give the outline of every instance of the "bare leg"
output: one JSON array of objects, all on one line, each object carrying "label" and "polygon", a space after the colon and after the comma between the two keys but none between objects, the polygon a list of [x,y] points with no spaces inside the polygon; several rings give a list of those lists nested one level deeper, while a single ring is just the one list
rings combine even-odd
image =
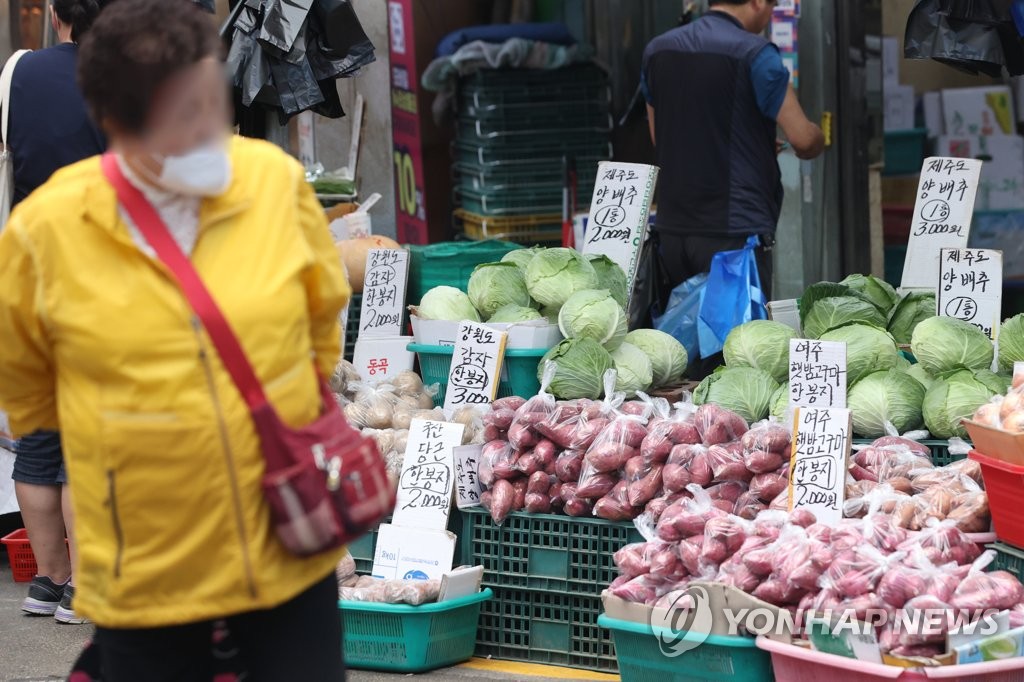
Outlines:
[{"label": "bare leg", "polygon": [[77,561],[77,554],[76,537],[74,531],[74,518],[71,503],[70,487],[66,484],[62,486],[62,507],[64,523],[70,554],[70,564],[72,571],[70,580],[70,584],[74,586],[74,573],[73,571]]},{"label": "bare leg", "polygon": [[17,481],[15,486],[16,494],[32,549],[38,565],[38,574],[49,578],[59,585],[67,581],[71,575],[71,567],[65,543],[65,526],[62,511],[62,494],[60,486],[41,486]]}]

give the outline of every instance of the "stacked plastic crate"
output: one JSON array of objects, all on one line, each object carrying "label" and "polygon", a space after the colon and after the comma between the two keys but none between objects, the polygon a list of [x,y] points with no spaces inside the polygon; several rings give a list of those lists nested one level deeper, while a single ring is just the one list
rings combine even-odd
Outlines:
[{"label": "stacked plastic crate", "polygon": [[461,80],[458,104],[459,109],[454,154],[456,221],[471,239],[502,239],[528,244],[560,242],[566,158],[572,161],[577,179],[577,208],[585,211],[592,195],[598,161],[611,158],[610,89],[606,73],[594,64],[583,64],[555,70],[519,69],[485,70]]}]

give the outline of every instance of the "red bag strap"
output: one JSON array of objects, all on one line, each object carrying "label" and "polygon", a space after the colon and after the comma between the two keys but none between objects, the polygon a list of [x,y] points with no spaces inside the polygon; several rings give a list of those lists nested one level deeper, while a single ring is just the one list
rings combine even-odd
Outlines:
[{"label": "red bag strap", "polygon": [[256,411],[268,402],[260,382],[236,336],[195,269],[172,236],[165,223],[140,190],[130,183],[124,175],[115,156],[108,152],[101,159],[102,171],[114,188],[120,203],[138,230],[175,277],[183,293],[212,340],[224,365],[251,411]]}]

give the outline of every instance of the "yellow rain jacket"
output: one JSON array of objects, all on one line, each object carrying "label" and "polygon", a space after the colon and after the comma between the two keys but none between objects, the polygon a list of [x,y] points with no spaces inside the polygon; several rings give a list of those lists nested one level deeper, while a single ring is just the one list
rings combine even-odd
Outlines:
[{"label": "yellow rain jacket", "polygon": [[[304,559],[289,554],[275,537],[260,486],[265,464],[248,410],[211,343],[167,269],[138,249],[120,216],[115,195],[95,157],[64,169],[17,207],[0,237],[0,406],[7,411],[15,436],[58,427],[62,434],[80,553],[76,568],[75,611],[104,627],[157,627],[198,621],[280,605],[330,574],[343,549]],[[340,354],[339,312],[351,294],[322,210],[297,163],[268,143],[235,138],[230,145],[234,178],[226,194],[201,202],[198,242],[190,259],[235,331],[282,420],[295,427],[317,418],[321,405],[314,368],[329,376]]]}]

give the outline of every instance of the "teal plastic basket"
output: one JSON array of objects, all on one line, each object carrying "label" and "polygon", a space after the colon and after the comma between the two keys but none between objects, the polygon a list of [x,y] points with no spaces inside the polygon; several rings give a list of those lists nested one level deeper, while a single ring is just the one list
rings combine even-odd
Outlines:
[{"label": "teal plastic basket", "polygon": [[621,682],[772,682],[774,678],[770,653],[757,649],[754,638],[708,635],[705,641],[695,648],[674,657],[667,657],[661,651],[658,640],[663,636],[668,642],[679,636],[690,642],[697,637],[685,632],[678,636],[666,629],[611,618],[602,614],[597,621],[600,626],[612,631]]},{"label": "teal plastic basket", "polygon": [[471,658],[474,651],[481,605],[493,596],[491,590],[485,588],[481,593],[445,602],[415,606],[343,601],[338,601],[342,619],[345,663],[349,668],[404,673],[419,673],[453,665]]},{"label": "teal plastic basket", "polygon": [[[547,351],[546,349],[506,349],[497,397],[519,396],[530,397],[536,395],[540,387],[537,371],[541,359]],[[420,366],[420,373],[426,386],[437,384],[440,390],[434,397],[435,406],[443,406],[450,372],[454,347],[411,343],[406,348],[417,354]]]}]

